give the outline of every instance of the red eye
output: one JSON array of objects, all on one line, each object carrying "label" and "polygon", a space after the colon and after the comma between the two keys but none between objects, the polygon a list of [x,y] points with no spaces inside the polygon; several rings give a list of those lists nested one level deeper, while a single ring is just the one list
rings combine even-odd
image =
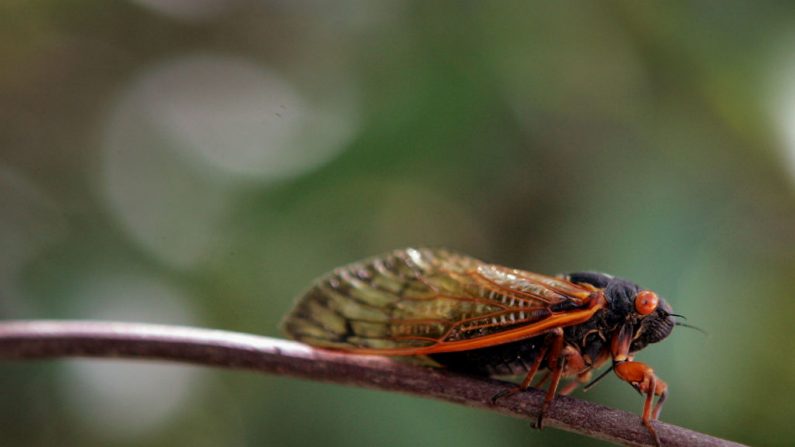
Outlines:
[{"label": "red eye", "polygon": [[659,300],[658,296],[652,291],[648,290],[642,290],[636,295],[635,300],[635,308],[638,313],[642,315],[647,315],[653,312],[657,308]]}]

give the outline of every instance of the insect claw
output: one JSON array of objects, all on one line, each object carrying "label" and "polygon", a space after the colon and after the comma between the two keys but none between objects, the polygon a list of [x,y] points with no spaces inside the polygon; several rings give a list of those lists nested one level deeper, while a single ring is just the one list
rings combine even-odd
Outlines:
[{"label": "insect claw", "polygon": [[652,424],[652,421],[645,421],[643,425],[645,425],[647,429],[650,433],[654,439],[656,447],[662,447],[662,444],[658,434],[656,432]]},{"label": "insect claw", "polygon": [[533,428],[540,430],[541,430],[545,427],[543,427],[543,423],[545,415],[545,411],[543,409],[539,414],[537,418],[536,422],[533,426]]},{"label": "insect claw", "polygon": [[497,401],[500,399],[511,396],[518,393],[523,390],[520,386],[515,386],[510,388],[504,389],[494,395],[490,399],[491,405],[496,405]]}]

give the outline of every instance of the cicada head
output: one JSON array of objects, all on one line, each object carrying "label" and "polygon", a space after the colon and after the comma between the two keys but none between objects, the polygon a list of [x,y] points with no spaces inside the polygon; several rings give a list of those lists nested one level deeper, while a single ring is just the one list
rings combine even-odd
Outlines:
[{"label": "cicada head", "polygon": [[628,325],[632,336],[630,352],[637,352],[649,344],[658,342],[666,338],[672,332],[675,322],[671,306],[661,297],[652,291],[644,289],[629,281],[618,278],[611,278],[604,291],[609,310],[613,321],[619,325]]}]

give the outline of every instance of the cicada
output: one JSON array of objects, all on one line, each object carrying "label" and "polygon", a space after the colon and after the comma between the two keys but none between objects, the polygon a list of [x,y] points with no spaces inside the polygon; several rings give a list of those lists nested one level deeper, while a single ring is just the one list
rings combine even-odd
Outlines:
[{"label": "cicada", "polygon": [[659,445],[659,439],[652,424],[658,417],[668,393],[666,383],[655,375],[652,367],[634,360],[634,354],[648,345],[665,339],[677,324],[669,304],[655,293],[626,280],[602,273],[584,272],[550,276],[486,263],[471,257],[441,249],[407,248],[338,268],[315,282],[285,319],[283,325],[289,337],[310,345],[353,353],[392,356],[421,356],[439,365],[469,373],[488,375],[525,375],[520,384],[493,397],[494,401],[528,388],[539,370],[545,370],[549,384],[537,423],[539,429],[564,377],[573,379],[559,393],[566,394],[591,380],[592,372],[610,361],[615,374],[645,396],[642,421]]}]

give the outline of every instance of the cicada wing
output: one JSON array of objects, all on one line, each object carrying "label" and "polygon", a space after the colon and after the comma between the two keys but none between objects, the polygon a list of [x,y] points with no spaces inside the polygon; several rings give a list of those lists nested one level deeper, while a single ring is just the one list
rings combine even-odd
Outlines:
[{"label": "cicada wing", "polygon": [[444,250],[408,248],[339,268],[318,280],[298,302],[282,325],[291,338],[316,346],[389,355],[410,355],[414,353],[428,353],[443,345],[447,347],[466,340],[476,339],[548,319],[553,313],[552,306],[564,302],[572,302],[577,306],[587,303],[588,291],[576,285],[554,278],[486,264],[476,259]]},{"label": "cicada wing", "polygon": [[583,285],[575,284],[564,279],[492,264],[479,265],[476,271],[477,275],[497,289],[513,295],[519,298],[531,301],[540,301],[552,305],[568,302],[581,303],[587,301],[594,289]]},{"label": "cicada wing", "polygon": [[[450,323],[474,307],[471,302],[463,306],[460,299],[442,297],[470,297],[466,272],[481,264],[477,260],[445,251],[409,248],[344,266],[319,279],[299,301],[285,320],[283,326],[288,335],[300,341],[319,346],[347,349],[358,348],[373,348],[384,349],[428,346],[438,341]],[[408,339],[405,335],[414,335],[418,337]]]}]

